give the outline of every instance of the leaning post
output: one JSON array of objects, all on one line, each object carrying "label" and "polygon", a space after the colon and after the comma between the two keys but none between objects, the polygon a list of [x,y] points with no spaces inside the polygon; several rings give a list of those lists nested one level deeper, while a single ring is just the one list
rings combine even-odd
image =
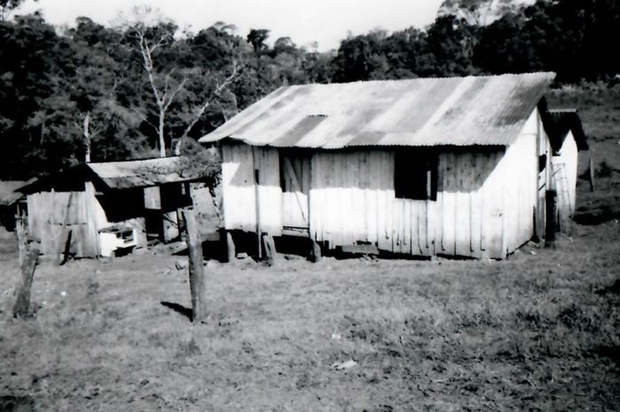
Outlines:
[{"label": "leaning post", "polygon": [[207,318],[206,295],[206,286],[204,274],[202,248],[202,244],[196,221],[196,217],[194,208],[190,206],[182,209],[182,213],[185,226],[186,241],[188,249],[189,271],[189,277],[192,307],[192,320],[194,324],[201,323],[206,323]]},{"label": "leaning post", "polygon": [[25,318],[33,315],[30,309],[31,291],[35,271],[38,260],[39,248],[37,243],[28,244],[24,218],[23,216],[17,216],[17,234],[19,246],[19,259],[22,281],[18,293],[16,301],[13,307],[13,316],[16,318]]}]

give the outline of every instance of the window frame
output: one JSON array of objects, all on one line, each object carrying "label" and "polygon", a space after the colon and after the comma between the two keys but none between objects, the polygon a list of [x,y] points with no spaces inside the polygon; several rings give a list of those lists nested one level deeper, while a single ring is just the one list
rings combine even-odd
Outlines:
[{"label": "window frame", "polygon": [[436,201],[438,189],[438,153],[434,150],[427,148],[407,148],[394,151],[394,190],[396,199],[426,201]]}]

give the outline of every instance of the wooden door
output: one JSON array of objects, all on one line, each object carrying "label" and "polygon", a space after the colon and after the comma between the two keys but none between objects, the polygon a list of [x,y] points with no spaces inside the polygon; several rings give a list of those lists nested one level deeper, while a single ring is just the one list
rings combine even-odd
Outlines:
[{"label": "wooden door", "polygon": [[282,219],[284,228],[309,228],[309,220],[308,197],[310,186],[310,155],[302,152],[294,151],[282,151],[280,159],[282,198]]}]

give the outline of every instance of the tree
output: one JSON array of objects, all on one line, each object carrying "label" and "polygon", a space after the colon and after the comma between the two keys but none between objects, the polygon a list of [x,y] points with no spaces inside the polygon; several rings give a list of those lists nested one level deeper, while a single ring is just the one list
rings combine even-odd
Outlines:
[{"label": "tree", "polygon": [[187,53],[191,51],[186,42],[175,42],[174,35],[177,28],[173,23],[165,21],[159,17],[149,8],[141,8],[134,11],[137,19],[126,29],[130,36],[130,43],[136,51],[145,75],[155,109],[156,123],[150,122],[148,105],[138,105],[143,120],[156,130],[160,157],[166,157],[166,131],[176,128],[168,118],[171,112],[175,112],[177,120],[182,119],[186,124],[177,140],[181,141],[186,138],[216,97],[236,78],[238,69],[236,61],[232,61],[228,74],[220,81],[216,80],[211,92],[198,103],[195,98],[196,94],[186,87],[191,83],[205,82],[203,69],[197,66],[189,67],[182,63],[188,60]]},{"label": "tree", "polygon": [[482,26],[490,24],[494,20],[507,13],[515,7],[514,0],[444,0],[440,7],[438,14],[439,17],[451,15],[464,19],[468,24]]},{"label": "tree", "polygon": [[476,69],[473,63],[473,51],[475,47],[479,33],[476,26],[471,26],[463,19],[458,18],[452,15],[445,15],[437,18],[427,31],[427,37],[428,49],[434,61],[432,73],[424,73],[424,75],[445,76],[458,76],[474,74]]},{"label": "tree", "polygon": [[254,50],[257,54],[261,52],[267,48],[265,42],[269,36],[269,30],[265,29],[251,29],[247,36],[247,41],[253,46]]},{"label": "tree", "polygon": [[0,22],[5,21],[6,21],[9,16],[11,11],[15,9],[20,5],[22,4],[24,0],[0,0]]}]

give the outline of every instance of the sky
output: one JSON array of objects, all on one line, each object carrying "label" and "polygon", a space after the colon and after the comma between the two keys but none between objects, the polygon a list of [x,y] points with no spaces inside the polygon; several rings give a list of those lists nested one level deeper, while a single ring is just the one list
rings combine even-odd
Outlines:
[{"label": "sky", "polygon": [[12,14],[22,14],[40,10],[47,22],[57,25],[73,25],[77,16],[86,16],[101,24],[107,25],[117,20],[122,11],[128,12],[133,6],[147,4],[159,9],[162,15],[173,20],[181,27],[189,27],[194,33],[219,21],[235,25],[240,35],[245,36],[251,28],[260,29],[269,29],[271,43],[280,37],[288,36],[300,47],[317,41],[319,50],[324,51],[338,48],[341,39],[346,38],[349,32],[355,35],[366,33],[371,30],[379,28],[391,32],[404,29],[412,26],[422,28],[432,23],[443,0],[148,0],[52,0],[26,0],[24,4]]}]

